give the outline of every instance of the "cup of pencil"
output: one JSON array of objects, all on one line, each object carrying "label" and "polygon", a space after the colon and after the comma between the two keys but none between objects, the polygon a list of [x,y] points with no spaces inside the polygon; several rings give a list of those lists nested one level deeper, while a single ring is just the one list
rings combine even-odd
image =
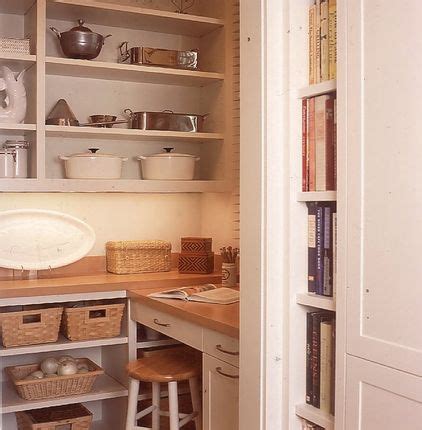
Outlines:
[{"label": "cup of pencil", "polygon": [[224,247],[220,249],[221,254],[222,258],[222,285],[227,286],[235,286],[237,283],[237,266],[236,264],[239,253],[239,248],[232,248],[230,245],[228,248]]}]

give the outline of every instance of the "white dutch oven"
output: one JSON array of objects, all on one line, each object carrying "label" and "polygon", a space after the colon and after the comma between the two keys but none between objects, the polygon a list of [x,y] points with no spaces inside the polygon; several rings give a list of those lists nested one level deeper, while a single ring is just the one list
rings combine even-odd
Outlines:
[{"label": "white dutch oven", "polygon": [[97,154],[98,148],[89,148],[90,152],[75,154],[68,156],[59,155],[59,159],[65,161],[65,165],[66,177],[70,179],[118,179],[121,177],[122,167],[122,163],[128,160],[128,158],[110,154]]},{"label": "white dutch oven", "polygon": [[188,154],[175,153],[171,152],[174,148],[164,148],[165,153],[155,154],[148,156],[138,156],[137,159],[141,161],[142,169],[142,178],[148,180],[193,180],[194,178],[195,163],[201,158]]}]

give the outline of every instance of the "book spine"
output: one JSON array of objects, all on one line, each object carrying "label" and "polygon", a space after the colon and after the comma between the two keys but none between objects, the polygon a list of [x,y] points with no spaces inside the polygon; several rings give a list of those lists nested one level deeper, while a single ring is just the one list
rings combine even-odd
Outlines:
[{"label": "book spine", "polygon": [[334,163],[333,161],[334,167],[334,173],[333,171],[334,179],[334,190],[338,189],[337,188],[337,100],[335,97],[334,101],[333,114],[333,145]]},{"label": "book spine", "polygon": [[335,98],[331,97],[326,100],[326,124],[325,147],[326,157],[325,176],[325,180],[326,190],[335,190],[335,154],[334,133],[334,129],[335,125],[334,120],[334,99]]},{"label": "book spine", "polygon": [[333,297],[336,298],[337,278],[337,214],[335,211],[332,216],[332,226],[333,232],[332,236],[333,260],[332,264],[333,266]]},{"label": "book spine", "polygon": [[307,114],[308,116],[307,107],[307,99],[303,99],[302,102],[302,191],[308,191],[308,184],[307,161],[308,157],[307,144]]},{"label": "book spine", "polygon": [[309,84],[311,85],[316,83],[316,6],[314,3],[309,10]]},{"label": "book spine", "polygon": [[329,48],[329,79],[336,79],[337,73],[337,66],[336,68],[337,60],[337,9],[336,0],[329,0],[329,13],[328,24],[329,28],[328,32]]},{"label": "book spine", "polygon": [[309,177],[309,191],[316,191],[315,182],[315,149],[316,151],[315,142],[315,98],[309,98],[309,115],[308,122],[309,126],[308,139],[308,151],[309,159],[308,163]]},{"label": "book spine", "polygon": [[331,411],[331,398],[332,394],[331,390],[332,370],[332,323],[329,321],[322,321],[320,328],[320,409],[328,413]]},{"label": "book spine", "polygon": [[311,356],[312,378],[313,387],[312,390],[312,406],[319,408],[320,406],[320,313],[313,313],[312,336],[312,349]]},{"label": "book spine", "polygon": [[328,0],[322,0],[321,5],[321,67],[321,81],[325,81],[329,79],[329,33],[329,9]]},{"label": "book spine", "polygon": [[313,293],[316,291],[316,272],[317,268],[316,239],[316,222],[317,202],[309,202],[308,205],[308,292]]},{"label": "book spine", "polygon": [[316,275],[315,292],[319,295],[323,295],[323,284],[324,280],[323,273],[323,220],[323,207],[318,204],[316,212]]},{"label": "book spine", "polygon": [[323,268],[324,272],[323,279],[323,296],[332,296],[332,243],[331,239],[332,233],[332,224],[331,219],[332,209],[331,205],[326,205],[328,206],[324,206],[323,221],[324,227],[323,229],[324,233],[323,256]]},{"label": "book spine", "polygon": [[316,26],[316,51],[315,58],[316,56],[315,65],[316,63],[315,79],[316,83],[322,82],[321,81],[321,0],[316,0],[316,17],[315,19],[316,23],[315,28]]},{"label": "book spine", "polygon": [[315,191],[326,191],[326,103],[329,98],[329,95],[323,95],[315,98]]},{"label": "book spine", "polygon": [[331,395],[330,412],[333,416],[335,413],[335,385],[336,363],[336,321],[333,317],[332,324],[332,333],[331,331],[332,339],[332,348],[331,350],[332,356],[331,363],[332,361],[331,374]]},{"label": "book spine", "polygon": [[312,405],[313,399],[312,386],[313,388],[312,358],[312,344],[313,322],[313,313],[308,311],[307,316],[307,321],[306,344],[306,403]]}]

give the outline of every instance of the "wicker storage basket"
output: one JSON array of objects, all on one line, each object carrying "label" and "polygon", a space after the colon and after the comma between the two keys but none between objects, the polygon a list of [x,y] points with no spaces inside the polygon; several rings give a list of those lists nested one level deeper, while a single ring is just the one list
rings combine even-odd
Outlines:
[{"label": "wicker storage basket", "polygon": [[23,345],[28,345],[55,342],[57,341],[63,309],[62,307],[56,307],[54,308],[48,308],[15,312],[0,313],[0,320],[2,336],[2,342],[5,347],[11,347]]},{"label": "wicker storage basket", "polygon": [[65,308],[62,321],[62,333],[69,339],[74,341],[114,337],[119,336],[121,331],[121,325],[125,304],[117,303],[118,304],[97,305],[72,308]]},{"label": "wicker storage basket", "polygon": [[82,430],[88,430],[91,428],[92,418],[92,413],[81,404],[73,404],[69,405],[66,405],[22,412],[17,412],[16,415],[18,430],[57,430],[61,429]]},{"label": "wicker storage basket", "polygon": [[170,271],[171,267],[171,243],[159,240],[153,241],[131,241],[109,242],[106,245],[106,249],[107,271],[118,274],[124,274],[148,272],[159,272]]},{"label": "wicker storage basket", "polygon": [[0,38],[0,53],[20,54],[25,55],[30,53],[30,39],[3,38]]},{"label": "wicker storage basket", "polygon": [[6,367],[5,370],[14,386],[19,396],[26,400],[37,400],[57,398],[83,394],[90,392],[97,377],[105,372],[92,361],[86,358],[76,359],[77,363],[86,363],[90,372],[84,373],[33,380],[25,380],[31,373],[40,369],[40,364],[32,364]]}]

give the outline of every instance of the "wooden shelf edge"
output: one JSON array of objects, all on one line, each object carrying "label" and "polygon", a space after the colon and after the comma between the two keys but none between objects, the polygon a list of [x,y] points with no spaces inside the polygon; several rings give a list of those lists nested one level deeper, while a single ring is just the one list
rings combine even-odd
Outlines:
[{"label": "wooden shelf edge", "polygon": [[4,123],[0,124],[0,131],[36,131],[36,124],[11,124]]},{"label": "wooden shelf edge", "polygon": [[296,303],[300,305],[312,307],[326,310],[335,312],[336,306],[334,298],[330,297],[322,296],[310,293],[299,293],[296,297]]},{"label": "wooden shelf edge", "polygon": [[105,374],[98,377],[98,380],[95,382],[93,390],[89,393],[81,395],[65,397],[54,399],[50,399],[30,401],[25,400],[19,397],[15,389],[11,383],[7,382],[3,382],[2,386],[3,400],[3,406],[0,411],[1,414],[11,413],[33,409],[37,409],[54,406],[79,403],[109,399],[128,396],[128,392],[127,389],[113,378]]},{"label": "wooden shelf edge", "polygon": [[180,344],[180,342],[176,340],[172,339],[162,339],[158,340],[146,340],[137,342],[137,349],[143,349],[162,346],[169,346],[176,345]]},{"label": "wooden shelf edge", "polygon": [[17,347],[5,348],[0,348],[0,357],[12,356],[29,354],[52,351],[51,352],[76,349],[88,348],[113,345],[126,344],[128,343],[128,337],[122,336],[111,338],[99,339],[83,341],[70,341],[65,339],[61,334],[58,342],[54,343],[35,345],[21,346]]},{"label": "wooden shelf edge", "polygon": [[11,61],[34,63],[38,60],[37,59],[36,55],[28,54],[22,54],[8,53],[0,52],[0,61],[4,60]]},{"label": "wooden shelf edge", "polygon": [[295,411],[296,415],[309,421],[322,427],[326,430],[334,430],[334,416],[331,415],[319,409],[307,404],[296,405]]},{"label": "wooden shelf edge", "polygon": [[308,86],[298,90],[297,95],[299,99],[314,97],[336,91],[337,87],[337,80],[331,80],[325,81],[320,83]]},{"label": "wooden shelf edge", "polygon": [[298,192],[297,197],[297,201],[300,202],[321,201],[336,201],[337,197],[337,192],[335,191],[318,191],[314,192]]}]

